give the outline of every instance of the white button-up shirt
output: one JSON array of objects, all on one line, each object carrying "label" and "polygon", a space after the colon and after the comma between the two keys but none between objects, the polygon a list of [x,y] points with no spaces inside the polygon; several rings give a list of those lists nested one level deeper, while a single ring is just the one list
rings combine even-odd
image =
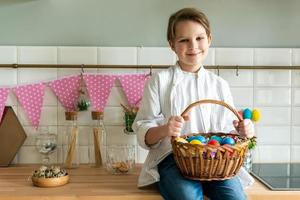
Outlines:
[{"label": "white button-up shirt", "polygon": [[[180,115],[187,106],[194,102],[205,99],[211,99],[224,101],[228,104],[233,106],[232,97],[228,83],[220,77],[206,70],[202,66],[197,73],[186,72],[181,70],[179,64],[157,73],[152,76],[145,86],[144,93],[140,108],[132,127],[137,134],[138,141],[141,146],[149,151],[141,172],[138,183],[139,188],[159,181],[159,174],[156,166],[168,155],[173,151],[169,136],[163,139],[153,146],[149,147],[145,144],[145,136],[149,128],[165,124],[170,117]],[[190,120],[184,123],[181,134],[194,133],[223,132],[228,133],[234,129],[232,122],[236,118],[231,111],[226,108],[219,105],[211,104],[204,104],[192,109],[188,116]],[[254,181],[246,171],[241,169],[244,181],[242,185],[247,186]]]}]

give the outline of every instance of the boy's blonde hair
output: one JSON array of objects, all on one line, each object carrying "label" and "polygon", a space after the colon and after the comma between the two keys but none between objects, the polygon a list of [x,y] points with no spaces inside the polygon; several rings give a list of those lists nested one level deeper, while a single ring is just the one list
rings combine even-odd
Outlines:
[{"label": "boy's blonde hair", "polygon": [[167,34],[167,38],[169,43],[174,41],[176,34],[175,36],[176,27],[177,23],[181,21],[189,20],[197,22],[203,26],[206,32],[208,38],[212,37],[211,36],[210,26],[209,23],[208,19],[204,13],[194,8],[183,8],[170,16],[168,25]]}]

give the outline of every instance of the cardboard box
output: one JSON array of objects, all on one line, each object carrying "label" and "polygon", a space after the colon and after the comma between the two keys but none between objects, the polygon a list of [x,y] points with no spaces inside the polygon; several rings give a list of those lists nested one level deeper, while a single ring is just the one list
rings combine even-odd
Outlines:
[{"label": "cardboard box", "polygon": [[27,136],[14,111],[11,106],[6,106],[3,115],[2,120],[0,124],[0,166],[7,166],[12,162],[18,151],[23,144]]}]

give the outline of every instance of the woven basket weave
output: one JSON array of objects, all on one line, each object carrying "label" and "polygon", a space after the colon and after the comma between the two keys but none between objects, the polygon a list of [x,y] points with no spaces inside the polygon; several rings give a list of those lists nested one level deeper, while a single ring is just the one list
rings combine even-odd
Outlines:
[{"label": "woven basket weave", "polygon": [[[204,180],[208,181],[213,180],[223,180],[228,179],[236,175],[243,163],[246,154],[248,150],[249,139],[240,136],[236,134],[216,133],[199,133],[195,134],[188,134],[180,136],[180,137],[185,139],[193,135],[201,135],[207,138],[216,135],[221,137],[228,136],[232,137],[236,142],[236,144],[232,146],[231,145],[213,146],[206,144],[194,144],[178,142],[177,140],[178,138],[173,137],[171,140],[173,151],[174,156],[176,163],[180,170],[183,175],[187,178],[195,180]],[[181,115],[185,120],[188,120],[188,115],[187,115],[192,108],[201,104],[210,103],[222,105],[232,111],[237,117],[241,122],[242,120],[237,111],[229,105],[222,101],[207,99],[205,100],[198,101],[188,106]]]}]

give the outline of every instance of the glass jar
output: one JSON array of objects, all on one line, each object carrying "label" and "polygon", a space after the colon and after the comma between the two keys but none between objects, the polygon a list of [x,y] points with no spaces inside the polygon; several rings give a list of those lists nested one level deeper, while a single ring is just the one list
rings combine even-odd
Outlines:
[{"label": "glass jar", "polygon": [[77,112],[73,111],[69,112],[65,112],[66,122],[67,120],[67,125],[65,129],[64,139],[63,148],[63,152],[64,167],[69,169],[71,168],[75,168],[79,167],[80,161],[79,147],[78,134],[79,130],[77,120]]},{"label": "glass jar", "polygon": [[107,147],[107,151],[106,166],[107,171],[113,174],[125,174],[133,172],[135,169],[135,155],[136,147],[135,145],[123,144],[116,144],[112,145],[108,145]]},{"label": "glass jar", "polygon": [[252,159],[253,155],[253,149],[252,151],[251,149],[247,151],[244,161],[243,166],[246,170],[246,171],[250,172],[252,169],[253,160],[252,162],[253,157]]},{"label": "glass jar", "polygon": [[101,167],[105,161],[106,151],[106,130],[103,121],[103,112],[93,111],[92,110],[93,128],[92,134],[90,134],[91,138],[90,136],[91,145],[89,145],[89,158],[90,166],[97,167]]},{"label": "glass jar", "polygon": [[50,163],[50,158],[49,156],[56,151],[57,145],[57,138],[55,134],[49,133],[48,127],[44,127],[40,129],[38,135],[37,133],[35,143],[37,151],[42,155],[42,162],[40,162],[44,165],[49,165]]}]

